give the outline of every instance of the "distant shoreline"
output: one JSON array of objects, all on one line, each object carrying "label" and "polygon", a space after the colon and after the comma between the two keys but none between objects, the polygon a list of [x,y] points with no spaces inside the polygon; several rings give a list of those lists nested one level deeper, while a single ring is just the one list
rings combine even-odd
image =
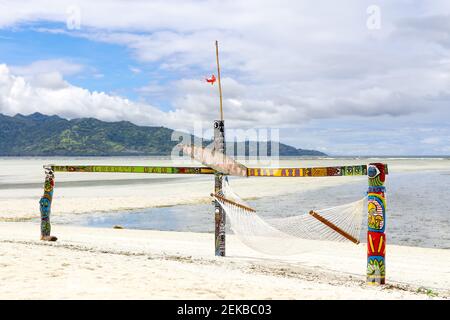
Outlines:
[{"label": "distant shoreline", "polygon": [[[13,117],[0,114],[0,136],[4,139],[0,140],[0,156],[124,156],[128,157],[139,156],[170,156],[182,136],[184,144],[198,143],[204,146],[211,144],[211,140],[198,137],[172,129],[160,126],[139,126],[127,121],[109,122],[92,118],[66,119],[54,115],[50,116],[38,113],[27,115],[18,114]],[[239,153],[250,155],[262,153],[266,155],[276,154],[290,156],[328,156],[324,153],[317,150],[304,149],[291,146],[278,141],[262,141],[258,142],[248,137],[242,141],[226,140],[226,148],[230,150],[240,150]]]}]

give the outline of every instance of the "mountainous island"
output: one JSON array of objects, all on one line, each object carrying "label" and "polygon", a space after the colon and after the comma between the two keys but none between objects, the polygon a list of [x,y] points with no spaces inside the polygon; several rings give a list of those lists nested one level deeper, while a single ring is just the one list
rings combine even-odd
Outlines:
[{"label": "mountainous island", "polygon": [[[107,122],[92,118],[84,118],[68,120],[55,115],[51,116],[36,113],[29,115],[18,114],[12,117],[0,114],[0,156],[134,156],[169,156],[173,148],[179,141],[171,141],[173,130],[165,127],[147,126],[139,126],[127,121],[113,122]],[[320,151],[299,149],[280,143],[279,156],[327,156]],[[246,141],[246,154],[248,156],[250,143]],[[208,145],[212,141],[204,141],[203,145]]]}]

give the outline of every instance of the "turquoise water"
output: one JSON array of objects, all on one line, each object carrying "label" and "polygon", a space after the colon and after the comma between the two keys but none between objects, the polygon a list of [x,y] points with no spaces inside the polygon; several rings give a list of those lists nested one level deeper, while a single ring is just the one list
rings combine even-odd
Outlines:
[{"label": "turquoise water", "polygon": [[[450,171],[443,172],[433,171],[392,173],[388,176],[387,185],[387,211],[386,232],[389,243],[394,244],[450,249]],[[186,205],[122,212],[105,213],[61,218],[57,217],[53,219],[55,223],[67,223],[86,226],[110,228],[116,224],[131,229],[142,229],[199,232],[213,232],[214,224],[213,205],[205,204],[200,205]],[[366,181],[362,181],[335,187],[327,187],[319,191],[287,194],[275,197],[267,197],[249,202],[262,216],[272,218],[293,215],[306,212],[310,210],[335,206],[357,200],[363,197],[367,188]],[[363,241],[366,230],[363,230]],[[230,179],[231,186],[234,181]]]}]

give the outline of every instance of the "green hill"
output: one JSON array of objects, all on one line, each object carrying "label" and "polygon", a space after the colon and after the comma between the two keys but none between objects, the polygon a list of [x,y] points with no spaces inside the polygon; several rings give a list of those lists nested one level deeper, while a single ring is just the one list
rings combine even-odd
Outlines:
[{"label": "green hill", "polygon": [[[173,148],[178,142],[170,140],[174,130],[162,127],[138,126],[126,121],[114,122],[106,122],[91,118],[85,118],[69,120],[56,116],[49,116],[37,113],[26,116],[19,114],[12,117],[0,114],[0,156],[85,156],[156,155],[163,156],[170,155]],[[280,143],[279,150],[281,156],[327,156],[319,151],[299,149]],[[246,150],[248,154],[248,141]],[[211,141],[205,141],[206,145]]]}]

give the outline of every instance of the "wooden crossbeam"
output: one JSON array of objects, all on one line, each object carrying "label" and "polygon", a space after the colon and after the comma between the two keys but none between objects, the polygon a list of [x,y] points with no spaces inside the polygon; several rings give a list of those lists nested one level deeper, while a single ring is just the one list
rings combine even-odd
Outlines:
[{"label": "wooden crossbeam", "polygon": [[92,172],[115,173],[138,173],[171,174],[213,174],[216,172],[214,169],[206,167],[180,167],[158,166],[111,166],[105,165],[91,166],[69,165],[60,166],[56,165],[52,165],[48,166],[45,166],[50,168],[55,172]]},{"label": "wooden crossbeam", "polygon": [[218,172],[226,175],[239,176],[247,176],[248,169],[243,165],[230,157],[220,152],[214,150],[210,148],[205,148],[201,146],[189,145],[180,144],[179,146],[183,153],[183,154],[188,155],[192,158],[206,166],[210,167]]},{"label": "wooden crossbeam", "polygon": [[[338,176],[367,176],[367,165],[354,165],[352,166],[342,166],[322,167],[300,168],[248,168],[247,176],[262,177],[315,177]],[[387,175],[387,165],[385,165],[385,172]]]},{"label": "wooden crossbeam", "polygon": [[[117,173],[131,173],[176,174],[213,174],[221,172],[210,167],[189,167],[167,166],[122,166],[100,165],[95,166],[91,165],[81,166],[83,165],[48,165],[43,168],[49,168],[55,172],[94,172]],[[352,166],[318,167],[304,168],[247,168],[247,176],[256,177],[315,177],[338,176],[367,176],[367,165],[354,165]],[[385,174],[388,173],[387,165],[385,165]]]}]

